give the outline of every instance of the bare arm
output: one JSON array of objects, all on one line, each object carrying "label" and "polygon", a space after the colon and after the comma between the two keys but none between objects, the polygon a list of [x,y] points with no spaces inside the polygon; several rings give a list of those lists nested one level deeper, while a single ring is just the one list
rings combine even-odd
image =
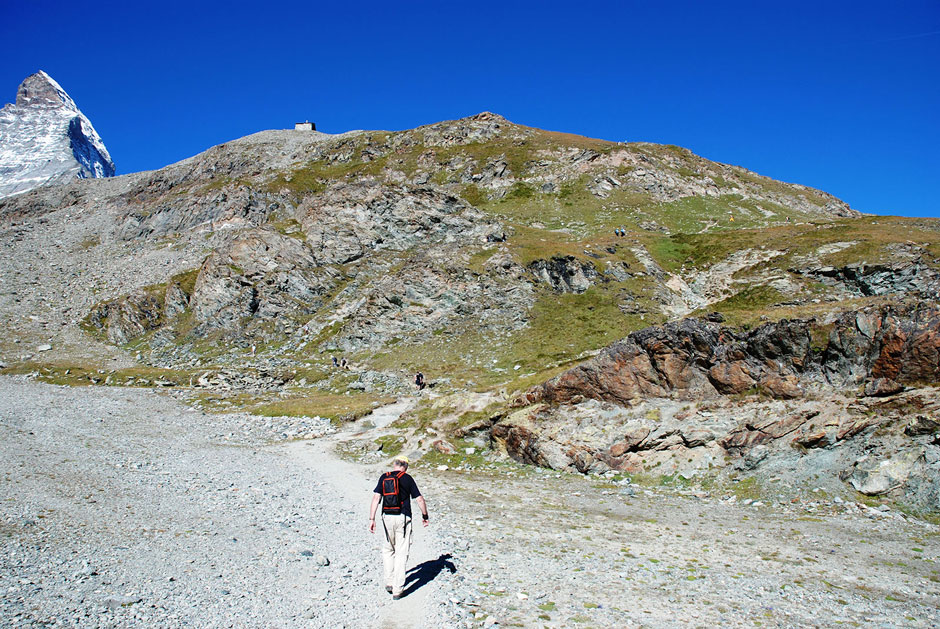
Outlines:
[{"label": "bare arm", "polygon": [[380,500],[379,494],[375,493],[373,496],[372,502],[370,507],[369,528],[370,532],[374,532],[375,526],[375,520],[377,508]]},{"label": "bare arm", "polygon": [[428,511],[427,506],[425,500],[423,496],[419,496],[415,499],[422,513],[424,526],[429,526],[428,515]]}]

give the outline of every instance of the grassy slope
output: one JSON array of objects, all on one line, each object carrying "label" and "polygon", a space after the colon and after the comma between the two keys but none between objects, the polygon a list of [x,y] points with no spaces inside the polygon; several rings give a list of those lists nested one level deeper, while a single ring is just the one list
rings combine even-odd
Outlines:
[{"label": "grassy slope", "polygon": [[[661,266],[671,272],[701,271],[743,249],[784,249],[786,253],[757,268],[784,274],[801,257],[813,256],[822,245],[839,242],[857,243],[838,252],[821,256],[820,264],[872,263],[892,260],[891,245],[912,240],[924,244],[936,256],[940,250],[937,232],[917,227],[924,221],[882,217],[834,218],[787,208],[772,201],[757,201],[727,192],[733,186],[758,186],[767,196],[794,195],[822,208],[831,198],[817,191],[772,180],[739,168],[712,163],[678,147],[646,144],[620,144],[571,135],[528,129],[524,139],[503,136],[487,142],[434,148],[434,160],[441,166],[457,158],[475,160],[477,172],[491,160],[504,159],[515,178],[524,178],[537,167],[538,156],[570,149],[596,151],[602,155],[624,149],[661,165],[667,163],[677,178],[711,180],[724,191],[720,197],[689,197],[665,204],[627,187],[615,188],[606,199],[588,192],[589,175],[566,182],[556,192],[542,193],[533,185],[516,182],[505,196],[496,199],[491,191],[461,181],[458,175],[441,169],[432,177],[435,184],[446,186],[483,211],[501,220],[512,231],[506,247],[522,265],[554,255],[574,255],[601,268],[606,261],[621,261],[638,268],[629,246],[643,244]],[[487,388],[550,371],[635,330],[663,320],[661,314],[627,315],[617,307],[626,292],[650,310],[656,282],[649,277],[596,285],[583,295],[558,294],[541,289],[525,330],[502,338],[486,338],[469,322],[464,332],[415,345],[407,342],[356,358],[377,368],[411,371],[422,369],[449,381],[453,387]],[[373,160],[336,164],[312,162],[273,182],[272,189],[286,186],[298,196],[317,192],[338,178],[377,176],[389,169],[412,175],[419,167],[419,156],[429,150],[421,142]],[[754,286],[714,306],[734,322],[748,324],[765,315],[775,318],[815,313],[829,306],[777,306],[788,298],[768,286]],[[388,140],[390,134],[378,133],[355,139],[354,153]],[[470,251],[471,267],[480,270],[490,251]],[[614,228],[623,226],[630,232],[626,240],[613,235]],[[668,229],[668,234],[647,230],[649,221]],[[585,255],[586,251],[602,257],[599,261]],[[807,284],[807,292],[821,289]]]}]

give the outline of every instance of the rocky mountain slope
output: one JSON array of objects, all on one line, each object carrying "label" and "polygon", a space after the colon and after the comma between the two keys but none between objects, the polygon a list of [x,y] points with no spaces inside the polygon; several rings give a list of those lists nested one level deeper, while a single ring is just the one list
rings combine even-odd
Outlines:
[{"label": "rocky mountain slope", "polygon": [[[315,132],[267,131],[224,144],[158,171],[44,187],[0,201],[0,315],[11,331],[0,343],[0,356],[8,369],[59,382],[185,386],[207,407],[247,407],[263,413],[351,416],[410,389],[411,374],[421,369],[434,387],[426,403],[400,420],[401,441],[423,451],[437,439],[493,445],[524,461],[585,471],[607,467],[651,473],[680,470],[679,458],[698,438],[672,431],[656,461],[626,465],[603,463],[641,407],[651,433],[686,411],[697,430],[710,405],[729,409],[703,442],[713,465],[767,444],[748,441],[734,452],[716,444],[739,427],[738,404],[754,413],[804,416],[819,399],[827,405],[818,431],[840,433],[857,388],[936,385],[936,371],[925,367],[919,377],[882,373],[872,365],[885,349],[857,330],[852,345],[831,344],[829,332],[866,320],[874,331],[886,320],[934,333],[932,304],[940,284],[940,224],[935,220],[864,216],[824,192],[768,179],[740,167],[710,162],[676,146],[610,142],[528,128],[487,113],[404,131],[356,131],[333,136]],[[933,389],[898,396],[924,395],[926,426],[935,418]],[[542,429],[568,431],[548,456]],[[545,381],[522,408],[510,408],[520,394]],[[334,369],[330,357],[347,357],[352,369]],[[644,356],[666,362],[639,371]],[[880,428],[871,424],[857,434],[866,437]],[[838,477],[846,466],[823,466]],[[825,437],[823,451],[839,444]]]},{"label": "rocky mountain slope", "polygon": [[107,149],[90,122],[60,85],[45,72],[41,71],[26,78],[18,88],[15,104],[7,104],[0,111],[0,198],[23,192],[44,184],[66,183],[75,178],[97,178],[114,176],[115,168]]}]

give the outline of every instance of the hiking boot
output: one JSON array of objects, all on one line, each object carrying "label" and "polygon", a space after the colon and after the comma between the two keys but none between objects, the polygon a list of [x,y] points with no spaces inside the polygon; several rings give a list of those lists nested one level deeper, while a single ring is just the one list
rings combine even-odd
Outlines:
[{"label": "hiking boot", "polygon": [[395,594],[392,596],[393,600],[397,600],[401,599],[402,595],[400,594]]},{"label": "hiking boot", "polygon": [[392,586],[386,586],[386,590],[390,595],[393,591],[393,590]]}]

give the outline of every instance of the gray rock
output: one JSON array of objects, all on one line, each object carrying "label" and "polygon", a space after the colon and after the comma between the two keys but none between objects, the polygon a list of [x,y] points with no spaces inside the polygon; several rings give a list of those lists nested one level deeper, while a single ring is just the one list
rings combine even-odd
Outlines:
[{"label": "gray rock", "polygon": [[110,597],[104,600],[104,606],[110,610],[115,610],[130,606],[139,603],[143,600],[141,596],[117,596],[113,597]]},{"label": "gray rock", "polygon": [[865,395],[871,397],[884,397],[894,395],[904,390],[904,386],[889,378],[878,378],[866,384],[864,391]]},{"label": "gray rock", "polygon": [[591,263],[579,260],[573,256],[561,257],[557,256],[547,260],[537,260],[531,263],[528,268],[537,279],[547,284],[559,292],[584,293],[596,281],[603,279]]},{"label": "gray rock", "polygon": [[867,495],[880,495],[900,487],[906,482],[918,460],[923,456],[923,450],[912,450],[905,452],[901,452],[892,457],[879,460],[867,456],[857,460],[847,476],[848,482],[858,491]]},{"label": "gray rock", "polygon": [[905,428],[905,433],[911,436],[916,436],[940,433],[940,418],[937,418],[924,415],[916,415]]}]

